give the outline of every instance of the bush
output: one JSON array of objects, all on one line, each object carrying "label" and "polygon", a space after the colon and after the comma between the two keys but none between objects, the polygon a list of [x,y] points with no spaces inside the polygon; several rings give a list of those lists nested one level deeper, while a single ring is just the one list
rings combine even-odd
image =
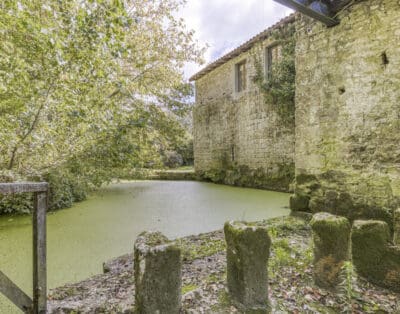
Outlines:
[{"label": "bush", "polygon": [[186,140],[183,144],[178,146],[176,150],[182,156],[183,160],[183,165],[188,166],[192,166],[194,163],[193,141],[193,138],[188,138],[190,139],[186,139]]},{"label": "bush", "polygon": [[[71,173],[68,169],[63,169],[61,170],[53,170],[39,178],[35,178],[35,181],[45,181],[49,183],[49,210],[54,210],[64,208],[71,207],[73,203],[86,199],[89,189],[89,184],[87,180],[76,174]],[[31,212],[33,208],[33,197],[32,193],[22,193],[24,194],[19,194],[0,196],[0,214],[26,214]],[[8,173],[0,172],[0,182],[32,181],[32,179],[28,178],[23,178],[10,172]]]},{"label": "bush", "polygon": [[[25,214],[30,212],[33,206],[32,199],[32,193],[23,193],[25,194],[7,195],[0,195],[0,214],[7,214],[14,213]],[[9,182],[22,181],[22,178],[16,174],[10,171],[0,171],[0,182]]]},{"label": "bush", "polygon": [[45,176],[45,181],[49,182],[49,209],[54,210],[64,208],[71,207],[73,203],[86,199],[89,190],[88,183],[82,178],[73,174],[67,170],[56,170],[49,173]]},{"label": "bush", "polygon": [[175,151],[166,151],[164,154],[163,162],[165,167],[171,168],[175,168],[179,167],[183,165],[183,160],[182,155],[178,153]]}]

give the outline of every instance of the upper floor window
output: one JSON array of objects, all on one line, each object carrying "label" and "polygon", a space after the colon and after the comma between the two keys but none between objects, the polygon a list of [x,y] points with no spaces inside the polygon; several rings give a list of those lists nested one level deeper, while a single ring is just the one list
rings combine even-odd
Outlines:
[{"label": "upper floor window", "polygon": [[266,48],[266,73],[267,79],[270,78],[272,71],[273,66],[281,60],[282,56],[282,46],[280,45],[273,45],[275,46],[270,46]]},{"label": "upper floor window", "polygon": [[235,73],[236,87],[236,91],[239,92],[244,91],[246,88],[246,61],[243,61],[235,65]]}]

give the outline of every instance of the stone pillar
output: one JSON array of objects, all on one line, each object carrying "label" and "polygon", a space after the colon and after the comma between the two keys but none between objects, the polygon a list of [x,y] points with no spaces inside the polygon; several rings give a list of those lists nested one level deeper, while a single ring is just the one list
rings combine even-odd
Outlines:
[{"label": "stone pillar", "polygon": [[290,209],[293,211],[309,211],[309,206],[310,200],[309,196],[298,194],[294,194],[290,196]]},{"label": "stone pillar", "polygon": [[400,208],[394,212],[394,244],[398,246],[400,246]]},{"label": "stone pillar", "polygon": [[362,219],[354,222],[351,236],[352,242],[352,254],[353,260],[357,273],[375,284],[383,286],[396,291],[400,291],[400,246],[392,246],[391,239],[390,229],[387,223],[382,221],[372,220],[363,221]]},{"label": "stone pillar", "polygon": [[335,288],[340,282],[340,275],[342,267],[345,261],[349,260],[350,247],[349,249],[351,226],[347,218],[326,213],[316,213],[313,217],[310,223],[313,231],[314,251],[314,280],[317,285],[326,288]]},{"label": "stone pillar", "polygon": [[258,313],[269,313],[268,290],[268,268],[267,270],[271,241],[266,227],[252,226],[243,222],[226,222],[224,228],[225,237],[227,245],[227,283],[228,289],[232,302],[240,309],[246,311],[254,310]]},{"label": "stone pillar", "polygon": [[135,313],[143,314],[166,313],[179,313],[181,305],[181,249],[177,247],[159,232],[144,232],[136,239],[134,247],[134,270],[135,292]]}]

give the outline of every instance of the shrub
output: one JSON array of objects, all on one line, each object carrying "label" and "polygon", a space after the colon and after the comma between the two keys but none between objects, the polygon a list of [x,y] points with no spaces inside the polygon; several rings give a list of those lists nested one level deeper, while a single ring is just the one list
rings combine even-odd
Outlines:
[{"label": "shrub", "polygon": [[183,165],[183,160],[182,155],[181,155],[175,151],[166,151],[164,154],[163,162],[165,167],[171,168],[175,168],[179,167]]}]

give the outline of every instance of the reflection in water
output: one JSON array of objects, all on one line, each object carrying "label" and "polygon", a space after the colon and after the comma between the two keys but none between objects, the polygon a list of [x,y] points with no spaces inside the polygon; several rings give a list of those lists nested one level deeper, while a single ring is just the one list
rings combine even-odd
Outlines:
[{"label": "reflection in water", "polygon": [[[75,282],[101,272],[102,262],[131,251],[135,237],[143,230],[158,230],[172,238],[220,229],[226,220],[259,220],[287,214],[288,194],[282,193],[217,185],[208,183],[176,181],[139,181],[114,184],[101,190],[89,199],[68,209],[48,214],[48,286],[52,288],[68,282]],[[30,217],[0,217],[0,269],[31,295],[32,245]],[[18,313],[3,296],[0,296],[0,313]]]}]

